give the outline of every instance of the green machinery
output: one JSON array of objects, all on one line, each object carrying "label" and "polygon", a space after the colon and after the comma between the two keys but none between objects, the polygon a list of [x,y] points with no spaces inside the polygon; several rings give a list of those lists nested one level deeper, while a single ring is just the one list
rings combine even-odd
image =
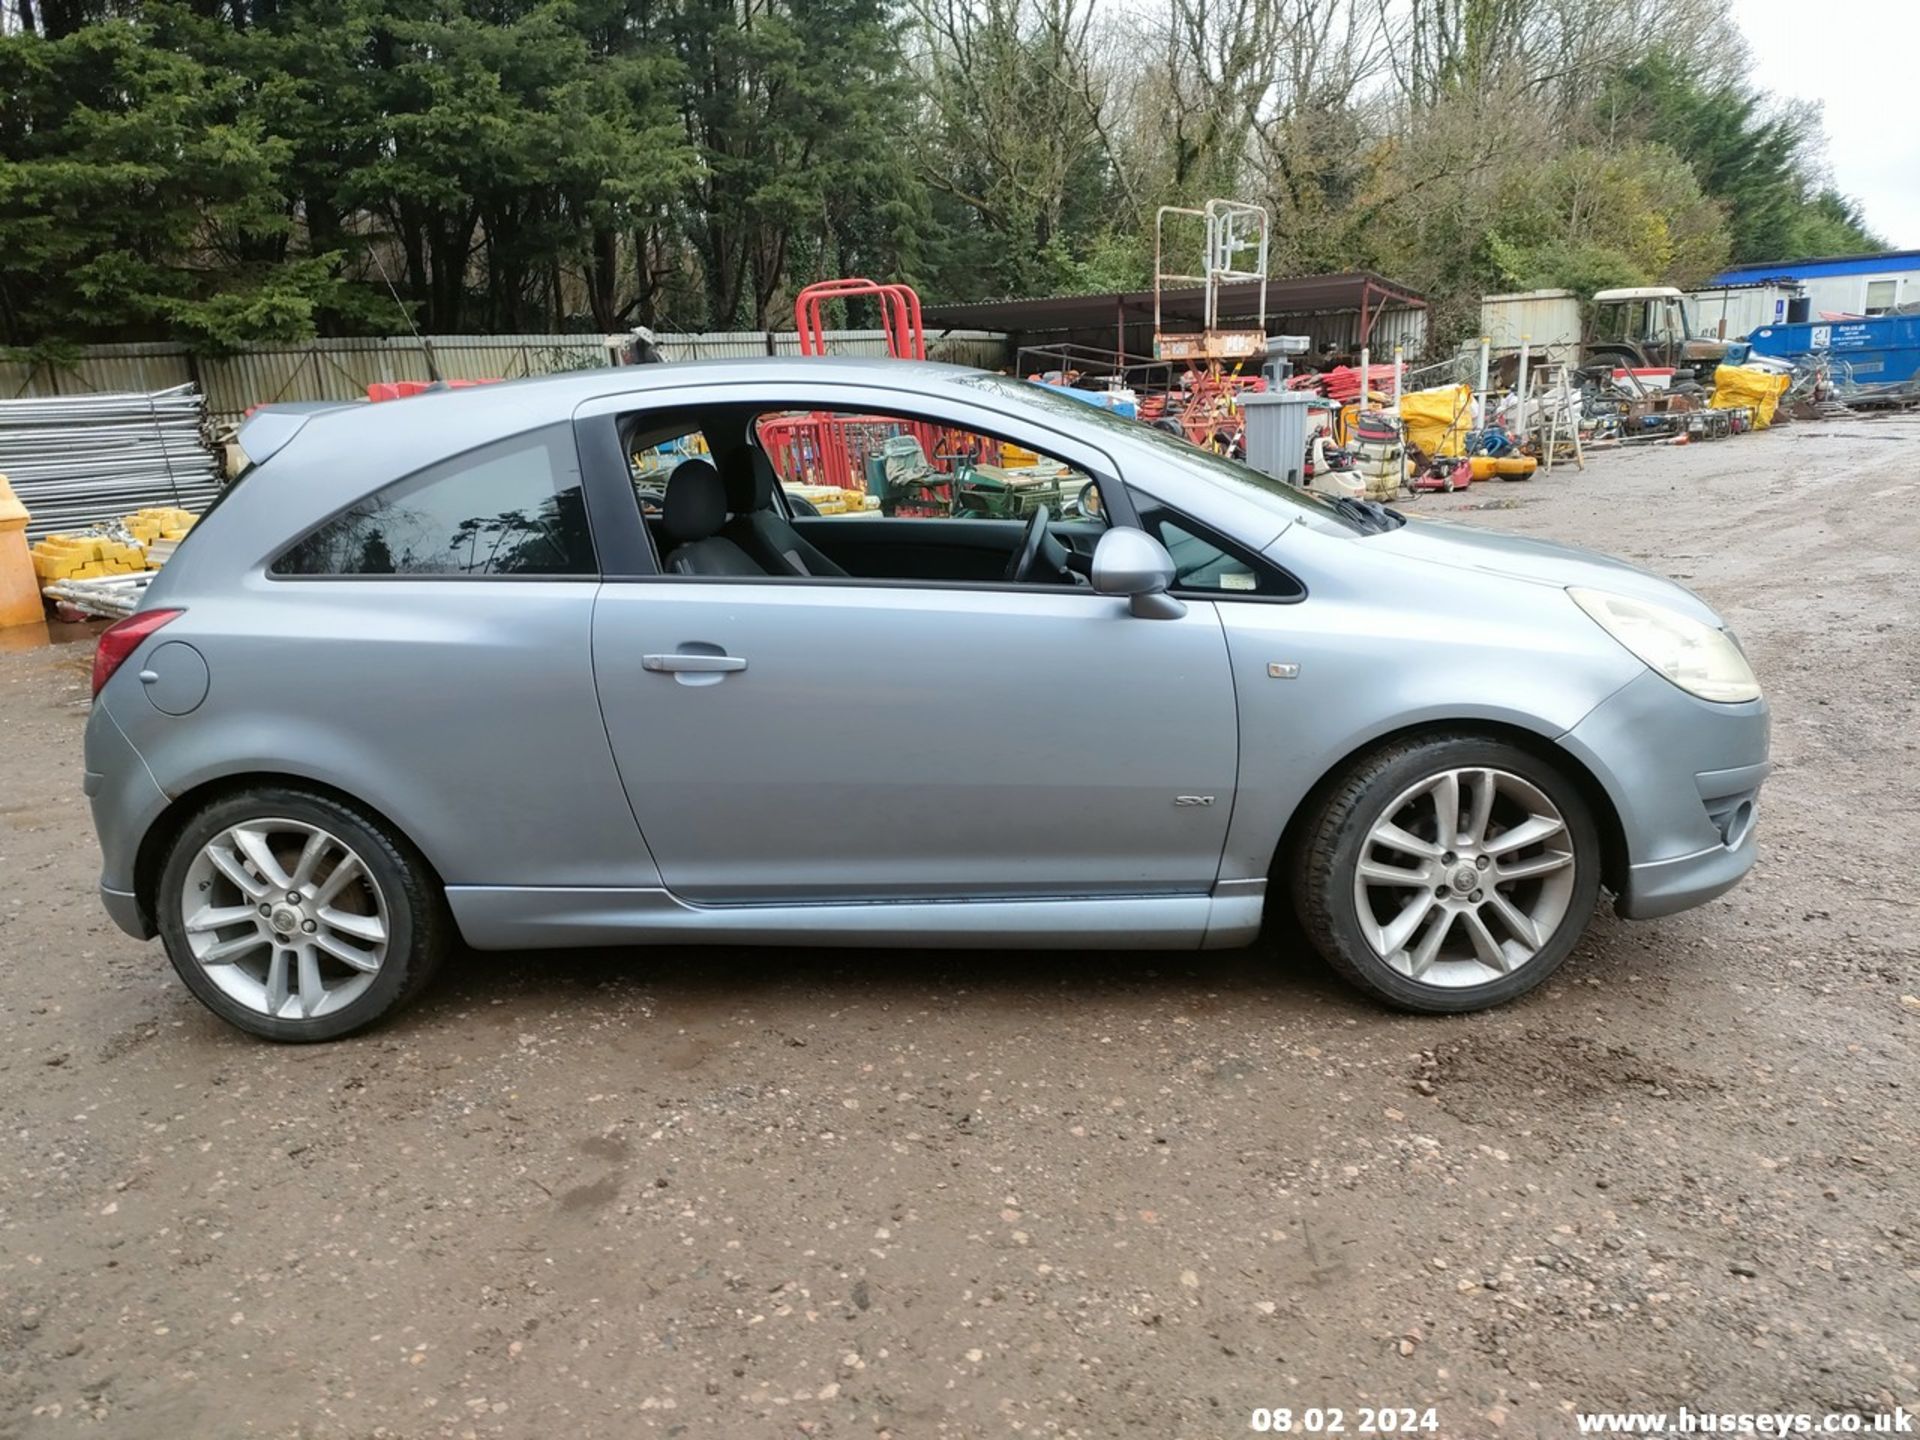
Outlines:
[{"label": "green machinery", "polygon": [[1055,517],[1062,514],[1082,478],[1052,461],[1030,466],[1009,466],[983,462],[970,452],[942,453],[937,457],[947,468],[935,469],[916,435],[903,434],[887,437],[878,453],[869,456],[865,469],[869,494],[879,495],[884,515],[951,515],[963,517],[1026,520],[1043,503]]}]

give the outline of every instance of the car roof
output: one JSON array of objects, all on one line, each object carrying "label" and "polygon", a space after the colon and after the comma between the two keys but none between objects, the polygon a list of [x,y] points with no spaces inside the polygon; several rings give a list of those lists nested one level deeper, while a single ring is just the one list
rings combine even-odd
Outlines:
[{"label": "car roof", "polygon": [[[197,586],[228,584],[233,573],[265,561],[287,541],[359,497],[477,450],[572,421],[576,415],[648,408],[650,394],[671,395],[670,405],[756,403],[780,404],[783,387],[866,387],[889,399],[940,398],[976,411],[997,411],[1014,404],[1013,385],[1028,403],[1018,406],[1022,423],[1055,436],[1069,459],[1077,452],[1104,470],[1115,464],[1153,480],[1147,493],[1160,502],[1179,505],[1203,523],[1224,524],[1247,503],[1245,486],[1226,486],[1200,466],[1204,452],[1178,456],[1192,463],[1170,465],[1154,431],[1052,394],[1053,405],[1036,405],[1038,387],[973,367],[875,357],[776,356],[609,367],[485,385],[431,391],[390,401],[263,407],[236,437],[253,464],[194,529],[195,541],[176,550],[156,587],[185,596]],[[1255,548],[1298,518],[1293,507],[1260,502],[1266,533]]]},{"label": "car roof", "polygon": [[461,450],[567,419],[580,403],[631,394],[639,404],[650,391],[700,384],[702,380],[769,383],[818,382],[936,388],[982,373],[975,367],[874,357],[820,357],[774,356],[706,360],[598,368],[494,383],[433,390],[387,402],[328,402],[262,406],[248,417],[235,438],[254,465],[295,445],[301,453],[338,444],[389,447],[430,435],[444,452],[449,432],[459,435]]}]

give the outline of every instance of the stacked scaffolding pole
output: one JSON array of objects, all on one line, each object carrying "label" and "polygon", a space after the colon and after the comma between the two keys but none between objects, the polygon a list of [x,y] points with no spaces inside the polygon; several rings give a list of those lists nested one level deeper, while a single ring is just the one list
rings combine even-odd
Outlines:
[{"label": "stacked scaffolding pole", "polygon": [[174,505],[198,514],[211,503],[220,486],[219,465],[205,434],[204,398],[190,385],[156,392],[43,397],[0,401],[0,470],[29,512],[28,539],[106,522],[142,508]]}]

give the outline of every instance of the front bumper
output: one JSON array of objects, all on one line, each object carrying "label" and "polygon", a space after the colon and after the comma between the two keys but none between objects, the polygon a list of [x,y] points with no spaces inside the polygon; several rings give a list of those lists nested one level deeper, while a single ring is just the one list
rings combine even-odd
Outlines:
[{"label": "front bumper", "polygon": [[1559,741],[1584,763],[1606,789],[1620,823],[1627,854],[1615,909],[1624,918],[1643,919],[1668,915],[1715,898],[1736,885],[1755,863],[1757,798],[1771,767],[1768,755],[1770,716],[1764,699],[1734,706],[1699,701],[1650,671],[1620,689]]},{"label": "front bumper", "polygon": [[1627,919],[1650,919],[1670,915],[1717,898],[1735,886],[1752,867],[1758,849],[1751,826],[1743,839],[1733,846],[1719,845],[1674,859],[1629,865],[1625,889],[1615,898],[1615,912]]}]

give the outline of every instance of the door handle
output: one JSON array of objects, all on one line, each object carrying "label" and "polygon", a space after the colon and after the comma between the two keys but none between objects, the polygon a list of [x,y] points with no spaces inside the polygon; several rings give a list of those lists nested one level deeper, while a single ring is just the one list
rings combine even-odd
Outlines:
[{"label": "door handle", "polygon": [[697,653],[672,653],[668,654],[649,654],[642,657],[643,669],[654,672],[718,674],[744,671],[747,667],[747,659],[721,654]]}]

